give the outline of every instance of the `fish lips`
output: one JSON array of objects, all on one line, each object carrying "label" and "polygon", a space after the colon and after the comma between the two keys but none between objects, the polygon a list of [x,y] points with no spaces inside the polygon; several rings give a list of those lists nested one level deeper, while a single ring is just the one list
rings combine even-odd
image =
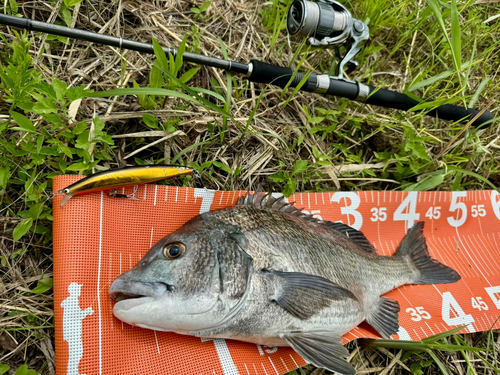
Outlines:
[{"label": "fish lips", "polygon": [[117,278],[112,284],[109,290],[109,294],[111,298],[118,302],[126,300],[130,300],[127,305],[133,301],[141,300],[145,297],[152,299],[160,298],[166,291],[172,291],[173,286],[162,282],[146,282],[131,280],[124,280]]}]

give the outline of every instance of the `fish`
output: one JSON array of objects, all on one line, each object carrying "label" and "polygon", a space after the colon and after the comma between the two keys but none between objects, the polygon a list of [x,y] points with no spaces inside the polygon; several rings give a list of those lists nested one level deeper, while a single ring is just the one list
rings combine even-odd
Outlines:
[{"label": "fish", "polygon": [[190,168],[178,166],[145,165],[147,166],[133,166],[99,172],[86,177],[58,191],[58,194],[66,194],[61,203],[61,208],[65,205],[69,199],[76,195],[86,194],[99,191],[110,190],[120,187],[154,182],[180,176],[193,174],[194,170]]},{"label": "fish", "polygon": [[199,337],[233,339],[262,345],[291,347],[309,363],[340,374],[352,375],[357,372],[347,361],[349,353],[342,343],[342,336],[365,320],[385,339],[398,332],[399,302],[382,295],[402,285],[454,283],[462,279],[457,272],[430,256],[423,231],[424,222],[418,222],[409,229],[393,256],[381,256],[363,233],[340,222],[322,221],[304,212],[281,197],[276,199],[269,193],[257,192],[240,198],[235,206],[200,214],[157,242],[132,269],[118,276],[109,287],[109,296],[115,300],[113,313],[118,319],[138,327]]}]

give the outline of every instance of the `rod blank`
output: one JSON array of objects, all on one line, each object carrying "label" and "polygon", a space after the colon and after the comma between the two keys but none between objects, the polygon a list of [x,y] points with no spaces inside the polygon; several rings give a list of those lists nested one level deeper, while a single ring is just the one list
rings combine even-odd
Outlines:
[{"label": "rod blank", "polygon": [[[145,43],[87,31],[33,20],[0,14],[0,24],[4,24],[8,26],[56,35],[76,39],[86,40],[91,42],[120,48],[132,50],[143,53],[154,54],[153,44]],[[248,64],[244,64],[236,62],[188,52],[183,53],[183,60],[190,62],[222,69],[243,74],[248,74]],[[175,48],[162,47],[166,54],[171,54],[175,56],[177,52]]]}]

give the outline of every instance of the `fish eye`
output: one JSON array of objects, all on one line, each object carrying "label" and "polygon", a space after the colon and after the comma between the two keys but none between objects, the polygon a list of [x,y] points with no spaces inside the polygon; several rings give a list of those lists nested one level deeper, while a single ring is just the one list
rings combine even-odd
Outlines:
[{"label": "fish eye", "polygon": [[174,259],[179,257],[184,254],[185,250],[185,246],[183,243],[179,242],[176,242],[165,245],[163,252],[164,256],[168,259]]},{"label": "fish eye", "polygon": [[64,193],[69,194],[69,188],[68,190],[67,188],[63,190]]}]

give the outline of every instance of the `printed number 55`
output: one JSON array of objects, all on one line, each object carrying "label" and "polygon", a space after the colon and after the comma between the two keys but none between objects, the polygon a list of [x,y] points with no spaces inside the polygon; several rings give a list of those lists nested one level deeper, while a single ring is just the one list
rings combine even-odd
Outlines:
[{"label": "printed number 55", "polygon": [[411,320],[415,321],[419,321],[423,318],[424,319],[431,319],[431,315],[426,311],[425,312],[424,307],[416,307],[415,309],[413,308],[407,308],[405,312],[410,313],[411,317],[412,315]]}]

